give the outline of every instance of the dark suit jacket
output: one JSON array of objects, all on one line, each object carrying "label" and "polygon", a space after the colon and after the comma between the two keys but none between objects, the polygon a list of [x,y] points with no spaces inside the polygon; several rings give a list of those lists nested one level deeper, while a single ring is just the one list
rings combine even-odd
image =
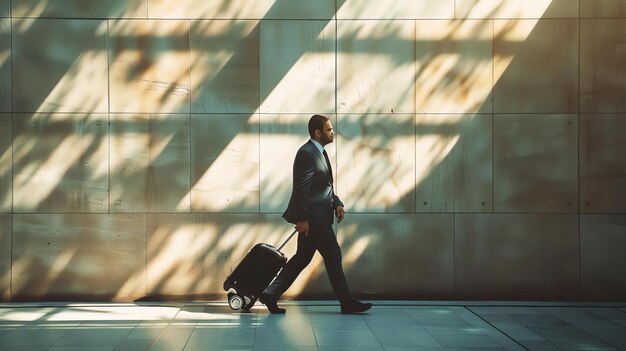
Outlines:
[{"label": "dark suit jacket", "polygon": [[333,181],[330,170],[322,153],[316,147],[310,139],[298,151],[295,158],[293,168],[293,187],[291,197],[287,208],[283,215],[287,221],[294,224],[300,221],[309,221],[311,225],[320,224],[332,224],[334,217],[334,209],[338,206],[343,206],[343,204],[333,191]]}]

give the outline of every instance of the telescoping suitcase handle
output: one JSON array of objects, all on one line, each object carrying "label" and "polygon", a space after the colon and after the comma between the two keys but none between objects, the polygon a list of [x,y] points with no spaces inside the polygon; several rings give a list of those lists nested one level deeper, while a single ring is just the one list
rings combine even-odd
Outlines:
[{"label": "telescoping suitcase handle", "polygon": [[297,232],[297,230],[294,230],[291,234],[282,244],[278,249],[279,252],[290,240]]}]

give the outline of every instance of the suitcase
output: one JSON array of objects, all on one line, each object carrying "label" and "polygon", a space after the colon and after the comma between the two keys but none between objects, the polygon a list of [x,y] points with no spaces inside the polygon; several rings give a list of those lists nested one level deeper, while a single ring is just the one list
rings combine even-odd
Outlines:
[{"label": "suitcase", "polygon": [[246,255],[226,279],[223,285],[224,290],[227,291],[228,302],[231,309],[236,310],[242,309],[247,310],[253,307],[260,295],[274,279],[287,262],[286,256],[280,251],[297,232],[295,230],[283,243],[278,249],[271,245],[263,243],[256,244]]}]

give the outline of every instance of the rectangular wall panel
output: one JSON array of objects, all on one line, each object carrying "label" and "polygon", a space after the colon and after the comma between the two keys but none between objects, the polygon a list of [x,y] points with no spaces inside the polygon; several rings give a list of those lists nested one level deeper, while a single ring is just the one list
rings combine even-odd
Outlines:
[{"label": "rectangular wall panel", "polygon": [[10,1],[8,0],[0,0],[0,17],[9,17],[10,13]]},{"label": "rectangular wall panel", "polygon": [[203,19],[302,19],[329,19],[334,16],[335,6],[335,0],[320,0],[316,1],[304,0],[257,0],[253,1],[243,0],[217,0],[209,1],[187,0],[148,0],[149,18],[180,18]]},{"label": "rectangular wall panel", "polygon": [[586,0],[457,0],[455,3],[455,18],[462,18],[528,19],[551,18],[577,18],[579,13],[579,1],[584,2]]},{"label": "rectangular wall panel", "polygon": [[109,21],[110,32],[109,73],[110,85],[110,112],[185,113],[190,112],[190,60],[189,21],[141,21],[119,20],[120,21]]},{"label": "rectangular wall panel", "polygon": [[240,114],[226,114],[222,115],[213,114],[209,115],[191,115],[191,172],[192,176],[191,191],[191,208],[193,212],[259,212],[259,174],[260,170],[259,123],[258,115]]},{"label": "rectangular wall panel", "polygon": [[494,211],[499,212],[578,212],[578,179],[577,175],[578,165],[578,126],[577,115],[494,115]]},{"label": "rectangular wall panel", "polygon": [[12,256],[12,216],[8,214],[0,214],[0,301],[9,301],[11,298],[11,278]]},{"label": "rectangular wall panel", "polygon": [[13,149],[12,115],[7,113],[0,113],[0,213],[11,212],[13,208],[13,156],[12,147]]},{"label": "rectangular wall panel", "polygon": [[[413,114],[373,115],[342,115],[338,116],[336,131],[337,168],[332,171],[337,175],[336,192],[349,211],[360,212],[415,212],[415,118]],[[335,144],[326,145],[327,149],[334,148]]]},{"label": "rectangular wall panel", "polygon": [[[583,19],[581,23],[580,78],[580,111],[588,113],[626,113],[626,77],[624,73],[626,69],[626,52],[623,45],[626,40],[626,34],[623,29],[626,25],[626,19]],[[626,5],[624,7],[626,13]]]},{"label": "rectangular wall panel", "polygon": [[47,1],[43,2],[38,0],[21,0],[17,1],[12,1],[12,17],[37,17],[60,18],[146,18],[147,14],[147,0],[109,0],[105,1],[99,0],[61,0]]},{"label": "rectangular wall panel", "polygon": [[156,115],[111,115],[111,157],[110,161],[111,185],[111,212],[188,212],[190,207],[190,116],[186,114]]},{"label": "rectangular wall panel", "polygon": [[583,296],[588,299],[613,300],[622,300],[626,293],[626,277],[621,273],[621,269],[626,263],[624,253],[626,249],[626,216],[622,214],[618,215],[602,215],[581,215],[581,286]]},{"label": "rectangular wall panel", "polygon": [[16,212],[108,212],[109,186],[108,166],[109,160],[108,115],[96,114],[14,114],[13,166],[14,170],[13,187],[13,207]]},{"label": "rectangular wall panel", "polygon": [[488,113],[492,112],[493,64],[493,21],[468,20],[458,21],[442,20],[438,21],[428,20],[417,20],[416,25],[416,63],[417,75],[415,80],[416,98],[416,111],[428,113],[468,113],[477,112]]},{"label": "rectangular wall panel", "polygon": [[260,26],[260,92],[261,105],[260,112],[265,113],[334,113],[335,106],[335,22],[326,20],[314,21],[277,21],[261,21]]},{"label": "rectangular wall panel", "polygon": [[580,0],[581,17],[586,18],[626,18],[626,3],[622,0]]},{"label": "rectangular wall panel", "polygon": [[493,211],[492,196],[493,181],[492,140],[492,115],[416,115],[416,211],[421,212],[489,212]]},{"label": "rectangular wall panel", "polygon": [[29,214],[14,216],[13,269],[13,298],[20,300],[56,300],[71,301],[77,299],[109,299],[123,301],[133,300],[145,296],[146,290],[146,244],[145,215],[69,214]]},{"label": "rectangular wall panel", "polygon": [[622,157],[626,151],[626,115],[580,115],[580,187],[581,213],[609,213],[626,212],[626,158]]},{"label": "rectangular wall panel", "polygon": [[12,112],[12,61],[11,38],[11,20],[0,18],[0,112]]},{"label": "rectangular wall panel", "polygon": [[452,19],[454,15],[454,0],[442,0],[438,1],[418,0],[381,0],[377,1],[359,0],[337,0],[337,15],[339,19],[395,19],[399,20],[408,19]]},{"label": "rectangular wall panel", "polygon": [[337,46],[337,112],[345,113],[415,113],[415,79],[416,73],[415,42],[415,21],[385,21],[348,20],[338,21]]},{"label": "rectangular wall panel", "polygon": [[107,29],[107,22],[99,20],[73,19],[13,19],[13,107],[15,112],[78,112],[91,113],[108,112]]},{"label": "rectangular wall panel", "polygon": [[579,295],[579,228],[577,215],[536,215],[514,214],[456,214],[455,221],[455,298],[486,299],[540,299],[576,299]]},{"label": "rectangular wall panel", "polygon": [[191,108],[193,113],[251,113],[258,110],[260,106],[259,95],[259,70],[259,21],[193,21],[191,25],[191,66],[192,104]]},{"label": "rectangular wall panel", "polygon": [[494,112],[499,113],[578,113],[579,21],[572,19],[555,19],[551,20],[495,20],[494,37]]},{"label": "rectangular wall panel", "polygon": [[453,216],[446,214],[415,214],[411,215],[389,214],[364,214],[348,213],[343,221],[338,227],[338,238],[342,250],[344,271],[351,291],[356,294],[378,295],[390,298],[448,298],[453,292],[454,268],[453,263],[454,251]]}]

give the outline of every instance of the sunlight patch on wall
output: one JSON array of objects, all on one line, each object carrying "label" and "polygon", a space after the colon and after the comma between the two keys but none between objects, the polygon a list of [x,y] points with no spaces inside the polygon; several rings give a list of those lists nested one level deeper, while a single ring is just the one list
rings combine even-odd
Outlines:
[{"label": "sunlight patch on wall", "polygon": [[[148,256],[150,261],[148,265],[148,290],[151,291],[158,287],[159,291],[165,293],[169,291],[176,292],[183,290],[191,294],[196,293],[202,293],[208,290],[206,286],[196,286],[197,279],[210,280],[212,279],[203,275],[203,265],[197,264],[206,260],[208,247],[217,239],[217,227],[211,225],[193,224],[182,224],[173,229],[165,227],[158,228],[150,237],[148,244]],[[207,259],[214,259],[219,258],[219,252],[216,252]]]},{"label": "sunlight patch on wall", "polygon": [[[234,216],[219,214],[201,214],[179,215],[157,215],[149,217],[148,268],[148,295],[224,293],[222,286],[225,279],[255,244],[262,242],[274,245],[285,239],[275,222],[269,221],[263,216],[254,215],[244,216],[240,215]],[[291,258],[295,245],[288,245],[284,252]],[[127,287],[132,291],[132,285]]]},{"label": "sunlight patch on wall", "polygon": [[[13,8],[12,11],[14,16],[29,17],[38,17],[45,13],[47,8],[50,6],[50,0],[40,0],[36,1],[30,1],[29,6],[23,4],[23,1],[17,1],[12,4]],[[20,26],[19,30],[26,31],[28,30],[28,25],[24,26]]]},{"label": "sunlight patch on wall", "polygon": [[217,158],[212,161],[211,165],[197,181],[193,186],[190,195],[192,209],[216,212],[227,210],[232,207],[245,206],[250,202],[256,203],[258,199],[259,182],[258,175],[259,164],[258,159],[258,146],[259,138],[258,134],[237,133],[229,144],[225,146]]},{"label": "sunlight patch on wall", "polygon": [[[0,179],[5,176],[12,177],[13,168],[12,165],[12,148],[10,147],[5,150],[5,151],[0,157]],[[6,196],[2,196],[2,201],[0,204],[0,209],[11,209],[12,205],[12,198],[11,194],[7,194]]]},{"label": "sunlight patch on wall", "polygon": [[218,18],[222,19],[243,18],[254,18],[258,12],[258,1],[251,2],[247,0],[209,1],[183,0],[148,0],[149,17],[172,18],[182,18],[186,17],[197,18]]},{"label": "sunlight patch on wall", "polygon": [[573,16],[578,13],[578,1],[574,2],[569,0],[474,0],[456,0],[456,18],[499,18],[503,19],[520,18],[542,18],[548,9],[554,2],[558,2],[561,8],[558,12],[560,17],[567,15]]},{"label": "sunlight patch on wall", "polygon": [[380,0],[376,1],[364,0],[344,0],[342,5],[338,10],[337,17],[340,19],[406,19],[425,18],[429,19],[444,18],[451,18],[454,14],[454,0],[440,0],[436,1],[422,0]]},{"label": "sunlight patch on wall", "polygon": [[[496,21],[494,29],[494,37],[501,41],[515,43],[523,43],[529,36],[539,21],[538,19],[522,20],[518,20]],[[498,55],[494,54],[494,87],[498,81],[506,72],[514,57],[514,53],[504,55],[502,54]]]},{"label": "sunlight patch on wall", "polygon": [[[433,169],[444,160],[459,141],[460,135],[458,134],[443,135],[439,133],[428,133],[429,130],[437,131],[437,126],[455,125],[469,118],[464,115],[454,115],[441,118],[440,116],[420,116],[418,120],[418,133],[420,134],[416,141],[416,157],[418,161],[416,163],[416,184],[420,184],[424,179],[428,177]],[[421,131],[423,127],[425,131]]]},{"label": "sunlight patch on wall", "polygon": [[333,113],[335,106],[334,100],[335,78],[335,22],[319,21],[265,21],[261,23],[260,40],[260,60],[261,104],[258,111],[262,113]]},{"label": "sunlight patch on wall", "polygon": [[[36,209],[54,192],[61,188],[72,189],[71,193],[78,191],[80,182],[92,190],[94,197],[76,200],[82,203],[71,204],[67,202],[49,206],[57,207],[49,210],[61,210],[66,206],[79,206],[79,208],[100,207],[104,205],[100,199],[100,188],[101,177],[107,175],[106,162],[108,155],[108,140],[101,140],[103,124],[100,116],[87,116],[37,114],[27,121],[15,138],[14,143],[14,206],[17,210],[24,211]],[[69,177],[70,173],[78,173]],[[76,179],[79,174],[81,178]],[[66,199],[62,201],[73,201]]]},{"label": "sunlight patch on wall", "polygon": [[375,21],[356,20],[338,22],[337,83],[337,111],[341,113],[415,113],[415,78],[416,70],[414,41],[415,37],[415,21]]},{"label": "sunlight patch on wall", "polygon": [[416,88],[416,111],[428,113],[456,113],[491,112],[492,70],[492,53],[493,25],[491,21],[468,20],[462,21],[417,21],[416,36],[417,41],[416,48],[417,67]]},{"label": "sunlight patch on wall", "polygon": [[111,112],[190,112],[190,66],[189,35],[189,21],[122,21],[111,22],[110,28],[112,53],[110,58],[111,106]]},{"label": "sunlight patch on wall", "polygon": [[349,211],[372,211],[376,212],[397,211],[405,211],[412,212],[415,208],[414,192],[415,186],[415,116],[411,114],[400,114],[388,115],[369,114],[365,115],[339,115],[337,128],[339,132],[337,143],[338,181],[335,189]]},{"label": "sunlight patch on wall", "polygon": [[344,254],[343,263],[346,267],[351,267],[352,265],[357,263],[359,259],[366,251],[371,242],[371,238],[367,236],[359,237],[356,242],[352,243],[352,244]]},{"label": "sunlight patch on wall", "polygon": [[[103,68],[107,61],[107,51],[96,51],[84,50],[79,55],[51,91],[44,101],[49,103],[42,103],[37,112],[52,112],[50,105],[56,105],[59,110],[66,111],[106,112],[108,103],[108,94],[106,94],[107,79],[106,72]],[[106,21],[102,21],[95,29],[93,35],[102,38],[106,38],[107,34],[107,25]],[[60,48],[51,48],[50,53],[58,52],[63,50]],[[97,87],[101,89],[93,89]]]}]

